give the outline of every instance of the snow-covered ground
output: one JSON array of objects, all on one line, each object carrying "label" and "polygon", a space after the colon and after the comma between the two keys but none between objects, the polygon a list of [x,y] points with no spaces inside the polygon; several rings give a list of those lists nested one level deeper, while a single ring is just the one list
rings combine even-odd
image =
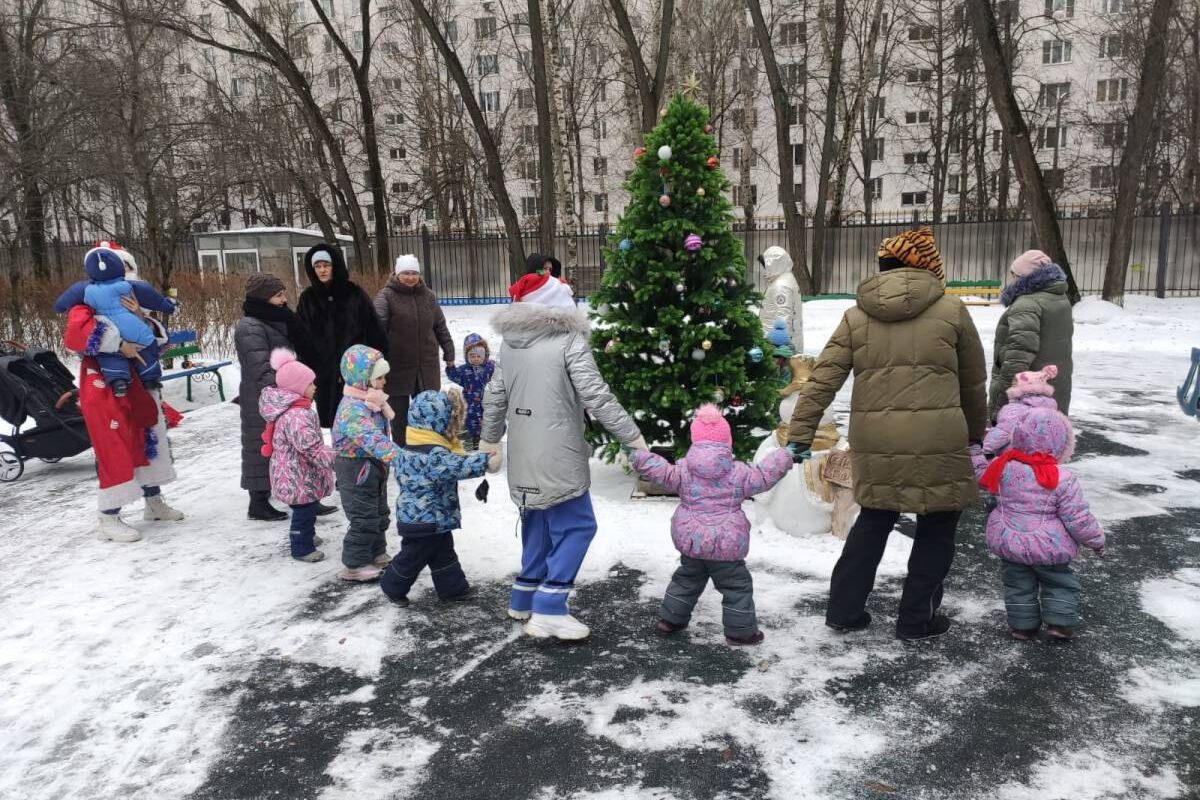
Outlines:
[{"label": "snow-covered ground", "polygon": [[[175,525],[140,523],[140,508],[125,513],[147,536],[132,546],[94,540],[94,474],[88,454],[50,466],[34,462],[20,482],[0,486],[0,798],[20,798],[730,798],[973,797],[1034,798],[1195,797],[1200,789],[1200,425],[1180,414],[1172,395],[1200,338],[1200,301],[1132,298],[1123,310],[1089,299],[1077,307],[1074,419],[1081,437],[1076,471],[1111,537],[1107,558],[1076,563],[1084,585],[1082,634],[1070,646],[1018,645],[1006,639],[997,567],[983,545],[979,511],[966,515],[945,606],[958,624],[947,638],[917,647],[900,645],[889,634],[911,540],[893,534],[870,606],[878,624],[863,634],[841,638],[823,627],[823,602],[840,543],[830,536],[794,539],[767,524],[754,538],[749,559],[765,643],[750,651],[730,651],[721,639],[719,596],[706,593],[687,634],[666,640],[651,633],[659,599],[677,559],[668,534],[671,501],[630,499],[631,479],[617,467],[595,463],[593,495],[601,527],[584,566],[573,605],[595,633],[589,643],[573,648],[532,644],[504,616],[507,585],[519,563],[518,519],[501,476],[493,477],[490,504],[475,503],[467,483],[458,551],[479,599],[449,607],[438,604],[423,577],[407,610],[393,608],[376,588],[338,584],[341,515],[319,522],[329,560],[312,566],[286,558],[286,525],[248,522],[238,480],[238,408],[205,395],[172,436],[180,479],[164,492],[189,518]],[[848,303],[824,300],[805,305],[805,341],[817,352]],[[489,308],[451,307],[445,309],[456,341],[472,330],[491,337]],[[972,309],[988,349],[1000,308]],[[848,390],[836,405],[843,421]],[[225,383],[236,394],[236,369]]]}]

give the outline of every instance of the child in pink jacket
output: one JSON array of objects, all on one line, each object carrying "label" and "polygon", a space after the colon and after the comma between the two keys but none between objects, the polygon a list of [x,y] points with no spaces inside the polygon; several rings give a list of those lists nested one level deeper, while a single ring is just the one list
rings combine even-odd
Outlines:
[{"label": "child in pink jacket", "polygon": [[983,452],[989,456],[998,454],[1008,447],[1013,433],[1020,422],[1032,410],[1038,408],[1058,410],[1057,402],[1053,399],[1054,387],[1048,382],[1058,376],[1057,366],[1050,364],[1037,371],[1017,372],[1012,385],[1006,392],[1010,402],[1001,408],[994,427],[989,430],[983,442]]},{"label": "child in pink jacket", "polygon": [[751,576],[744,561],[749,545],[750,522],[741,508],[745,499],[769,489],[785,477],[793,462],[786,448],[773,452],[760,466],[748,465],[733,458],[731,428],[716,406],[709,404],[698,409],[691,425],[691,446],[685,458],[674,465],[645,449],[634,452],[633,468],[648,480],[679,495],[680,503],[672,518],[672,538],[682,560],[665,593],[657,629],[666,635],[686,628],[695,605],[710,578],[723,597],[723,626],[728,645],[753,645],[763,641],[763,633],[757,628]]},{"label": "child in pink jacket", "polygon": [[263,436],[262,454],[270,459],[269,472],[272,492],[277,498],[291,506],[290,549],[293,559],[312,563],[322,561],[326,555],[316,548],[321,543],[314,534],[319,501],[332,493],[334,483],[333,468],[335,453],[324,441],[317,414],[311,403],[316,390],[314,372],[296,359],[295,353],[284,349],[276,349],[271,353],[270,364],[275,373],[275,386],[262,389],[258,408],[267,424]]},{"label": "child in pink jacket", "polygon": [[989,463],[978,444],[972,447],[972,461],[982,487],[998,497],[998,505],[987,518],[986,539],[989,549],[1001,559],[1005,602],[1012,637],[1023,642],[1035,638],[1044,621],[1049,639],[1068,640],[1078,622],[1077,609],[1080,585],[1069,567],[1082,545],[1102,556],[1106,537],[1089,509],[1076,476],[1058,464],[1068,459],[1073,448],[1073,433],[1068,419],[1056,410],[1036,407],[1028,412],[1013,431],[1009,448]]}]

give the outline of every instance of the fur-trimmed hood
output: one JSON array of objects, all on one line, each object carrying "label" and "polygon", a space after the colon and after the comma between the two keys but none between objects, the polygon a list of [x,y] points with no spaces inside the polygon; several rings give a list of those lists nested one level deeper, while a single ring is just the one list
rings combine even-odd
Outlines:
[{"label": "fur-trimmed hood", "polygon": [[589,336],[591,329],[586,310],[579,308],[571,310],[553,308],[534,303],[515,302],[493,314],[491,324],[504,340],[515,346],[522,346],[544,336],[569,335]]},{"label": "fur-trimmed hood", "polygon": [[1057,284],[1062,284],[1062,291],[1065,292],[1066,274],[1057,264],[1049,263],[1039,267],[1027,275],[1016,279],[1003,290],[1001,297],[1001,304],[1006,307],[1010,306],[1020,297],[1048,289]]}]

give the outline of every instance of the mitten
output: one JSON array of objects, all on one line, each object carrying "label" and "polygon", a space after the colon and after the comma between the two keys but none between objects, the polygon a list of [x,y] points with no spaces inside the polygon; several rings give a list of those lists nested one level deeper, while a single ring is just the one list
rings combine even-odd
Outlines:
[{"label": "mitten", "polygon": [[478,501],[486,504],[488,500],[488,496],[490,488],[487,479],[485,477],[474,492],[475,496]]},{"label": "mitten", "polygon": [[794,463],[801,463],[811,459],[812,455],[811,449],[807,448],[802,450],[799,444],[793,442],[788,444],[786,448],[791,455]]}]

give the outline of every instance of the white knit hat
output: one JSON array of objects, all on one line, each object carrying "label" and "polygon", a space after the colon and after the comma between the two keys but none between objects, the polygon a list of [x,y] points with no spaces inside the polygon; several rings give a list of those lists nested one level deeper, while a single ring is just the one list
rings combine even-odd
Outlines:
[{"label": "white knit hat", "polygon": [[409,254],[397,256],[395,263],[394,270],[396,274],[403,272],[414,272],[421,273],[421,268],[420,263],[415,255]]},{"label": "white knit hat", "polygon": [[311,261],[314,265],[321,262],[332,263],[332,258],[330,254],[327,250],[319,250],[313,254]]}]

